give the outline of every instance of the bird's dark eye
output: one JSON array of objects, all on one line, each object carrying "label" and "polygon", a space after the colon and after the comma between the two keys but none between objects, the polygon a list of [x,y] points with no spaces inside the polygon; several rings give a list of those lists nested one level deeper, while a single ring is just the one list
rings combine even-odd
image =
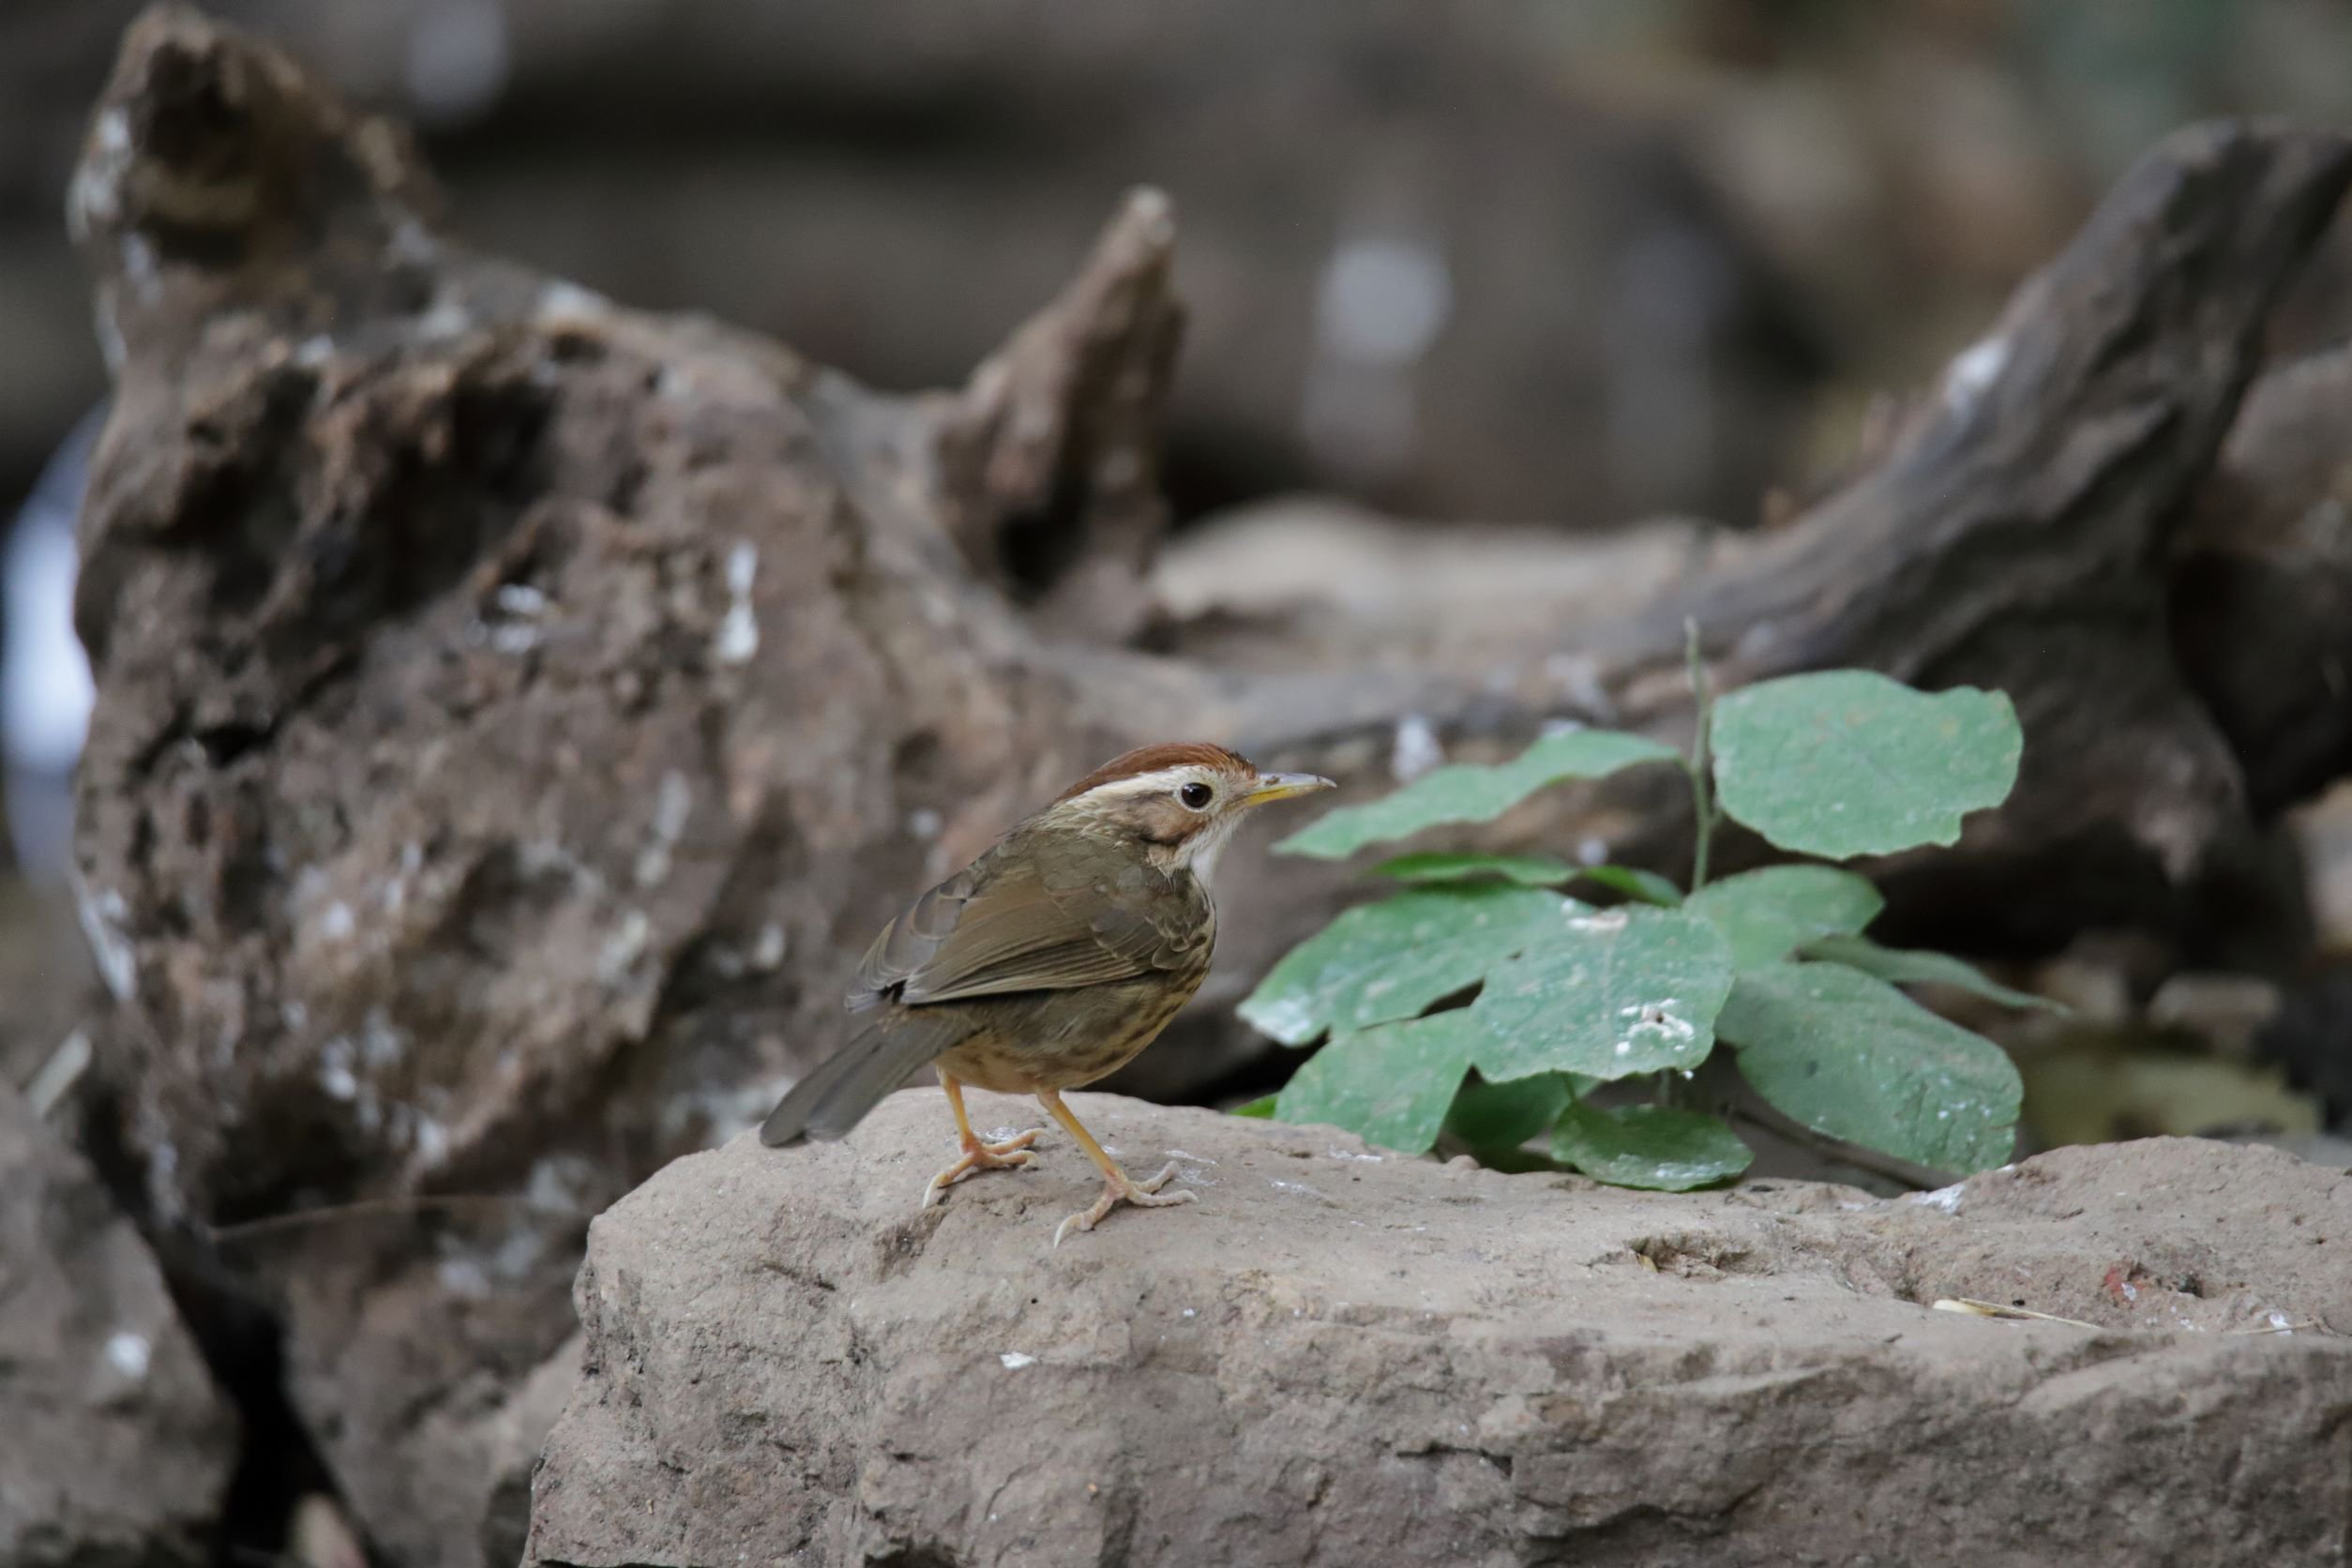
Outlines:
[{"label": "bird's dark eye", "polygon": [[1183,785],[1178,792],[1179,799],[1186,807],[1196,810],[1205,809],[1213,798],[1214,792],[1209,785],[1196,780]]}]

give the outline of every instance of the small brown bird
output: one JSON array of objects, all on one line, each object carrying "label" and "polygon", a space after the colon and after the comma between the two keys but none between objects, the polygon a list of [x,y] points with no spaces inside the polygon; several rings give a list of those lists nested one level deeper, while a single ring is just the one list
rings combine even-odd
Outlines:
[{"label": "small brown bird", "polygon": [[962,1154],[926,1188],[925,1207],[971,1172],[1025,1165],[1040,1128],[991,1144],[973,1134],[962,1101],[961,1085],[1034,1096],[1105,1173],[1106,1191],[1093,1206],[1063,1220],[1053,1238],[1092,1228],[1121,1201],[1154,1207],[1193,1201],[1192,1191],[1160,1194],[1175,1165],[1142,1183],[1131,1179],[1068,1110],[1061,1092],[1104,1078],[1142,1051],[1197,990],[1209,970],[1216,919],[1208,885],[1220,852],[1242,819],[1259,805],[1331,787],[1311,774],[1262,774],[1244,758],[1215,745],[1179,742],[1132,750],[1089,774],[888,924],[865,956],[846,1004],[864,1024],[843,1048],[793,1086],[761,1128],[768,1146],[840,1138],[922,1063],[934,1063],[955,1116]]}]

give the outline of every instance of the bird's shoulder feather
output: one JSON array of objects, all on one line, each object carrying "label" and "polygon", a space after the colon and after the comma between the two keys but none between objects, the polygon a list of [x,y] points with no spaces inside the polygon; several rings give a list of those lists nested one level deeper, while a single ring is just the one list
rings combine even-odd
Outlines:
[{"label": "bird's shoulder feather", "polygon": [[912,1005],[973,996],[1081,988],[1161,972],[1205,970],[1214,938],[1214,915],[1205,892],[1188,871],[1163,869],[1086,836],[1033,829],[1025,822],[959,872],[921,896],[882,929],[861,965],[848,1003],[856,1011],[894,999]]}]

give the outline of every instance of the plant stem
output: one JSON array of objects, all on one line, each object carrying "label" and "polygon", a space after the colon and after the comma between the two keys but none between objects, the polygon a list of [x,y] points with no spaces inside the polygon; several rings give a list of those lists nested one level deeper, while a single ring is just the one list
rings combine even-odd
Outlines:
[{"label": "plant stem", "polygon": [[1696,619],[1686,617],[1686,664],[1695,699],[1696,727],[1691,752],[1684,764],[1693,788],[1696,838],[1690,891],[1696,893],[1708,881],[1711,836],[1717,816],[1711,791],[1712,694],[1707,679]]}]

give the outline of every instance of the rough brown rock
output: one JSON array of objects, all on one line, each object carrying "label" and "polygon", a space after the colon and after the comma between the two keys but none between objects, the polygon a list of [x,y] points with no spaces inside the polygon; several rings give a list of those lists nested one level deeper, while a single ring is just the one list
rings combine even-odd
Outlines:
[{"label": "rough brown rock", "polygon": [[[1122,1214],[1053,1251],[1052,1224],[1097,1185],[1082,1156],[1052,1134],[1036,1168],[971,1182],[927,1213],[914,1200],[946,1144],[937,1092],[908,1091],[840,1144],[777,1153],[746,1138],[673,1165],[596,1222],[579,1289],[586,1369],[537,1476],[531,1563],[1258,1564],[2325,1563],[2352,1545],[2352,1177],[2266,1150],[2173,1139],[2055,1153],[1925,1198],[1881,1202],[1847,1188],[1763,1184],[1696,1195],[1635,1195],[1564,1177],[1500,1175],[1378,1153],[1343,1135],[1081,1095],[1078,1112],[1138,1167],[1175,1157],[1202,1200],[1183,1210]],[[2083,1322],[1997,1321],[1928,1309],[1957,1296],[2024,1304]]]},{"label": "rough brown rock", "polygon": [[156,1260],[86,1164],[0,1081],[0,1558],[8,1568],[160,1568],[210,1561],[213,1532],[237,1453],[237,1425],[173,1307]]}]

